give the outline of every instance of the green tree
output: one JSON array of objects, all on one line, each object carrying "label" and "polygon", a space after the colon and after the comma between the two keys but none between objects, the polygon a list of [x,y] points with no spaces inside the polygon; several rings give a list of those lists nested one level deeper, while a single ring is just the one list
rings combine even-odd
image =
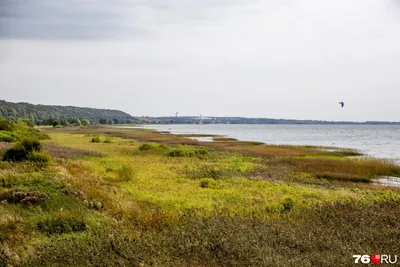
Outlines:
[{"label": "green tree", "polygon": [[58,120],[53,120],[52,124],[53,126],[54,127],[55,127],[61,124]]},{"label": "green tree", "polygon": [[61,119],[61,125],[65,126],[65,127],[70,125],[70,124],[67,119]]},{"label": "green tree", "polygon": [[87,119],[81,119],[81,123],[83,126],[87,126],[90,125],[90,121]]}]

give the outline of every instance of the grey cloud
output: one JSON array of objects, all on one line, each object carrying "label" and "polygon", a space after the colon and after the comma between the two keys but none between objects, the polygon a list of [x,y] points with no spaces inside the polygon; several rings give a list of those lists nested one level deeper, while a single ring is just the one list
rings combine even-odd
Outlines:
[{"label": "grey cloud", "polygon": [[133,25],[126,20],[123,13],[122,1],[84,1],[68,0],[62,1],[40,0],[19,0],[17,1],[2,1],[0,4],[1,11],[0,16],[0,38],[7,39],[61,39],[93,39],[116,38],[129,34],[131,36],[141,36],[149,33],[145,28]]},{"label": "grey cloud", "polygon": [[56,1],[52,0],[18,0],[14,1],[2,0],[0,4],[0,39],[47,39],[51,40],[90,39],[133,38],[153,34],[164,24],[177,24],[186,21],[211,20],[215,18],[210,11],[228,7],[233,7],[254,2],[255,1],[223,0],[208,0],[204,1],[194,0],[189,1],[173,0],[168,1],[154,0],[119,0],[109,1],[101,0],[97,1],[83,0],[79,1],[73,0]]}]

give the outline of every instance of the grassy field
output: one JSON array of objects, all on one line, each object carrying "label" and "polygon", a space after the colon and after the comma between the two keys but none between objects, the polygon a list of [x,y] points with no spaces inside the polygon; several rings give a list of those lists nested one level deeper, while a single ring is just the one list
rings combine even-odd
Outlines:
[{"label": "grassy field", "polygon": [[[398,188],[390,188],[372,184],[371,179],[383,176],[400,176],[400,168],[388,161],[360,157],[355,150],[313,147],[285,146],[268,146],[255,142],[244,142],[213,136],[215,142],[202,143],[182,135],[161,134],[150,130],[103,127],[45,129],[51,139],[42,141],[43,150],[52,158],[47,164],[5,161],[0,164],[0,266],[261,266],[353,266],[353,254],[397,254],[400,234],[400,192]],[[0,148],[3,152],[10,144],[1,143]]]}]

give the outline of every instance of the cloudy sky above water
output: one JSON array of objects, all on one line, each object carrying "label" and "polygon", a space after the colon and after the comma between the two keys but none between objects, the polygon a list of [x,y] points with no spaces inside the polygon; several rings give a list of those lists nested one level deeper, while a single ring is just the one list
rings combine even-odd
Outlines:
[{"label": "cloudy sky above water", "polygon": [[[333,120],[375,120],[400,121],[400,0],[340,0],[332,1],[308,0],[121,0],[0,0],[0,98],[9,101],[119,109],[136,116],[174,115],[178,110],[184,115],[233,116]],[[339,105],[340,100],[346,102],[343,109]]]}]

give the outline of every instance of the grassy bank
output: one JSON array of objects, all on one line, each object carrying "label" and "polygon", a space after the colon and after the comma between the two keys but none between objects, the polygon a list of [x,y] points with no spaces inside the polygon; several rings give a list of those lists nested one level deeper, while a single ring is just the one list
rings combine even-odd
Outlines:
[{"label": "grassy bank", "polygon": [[400,176],[400,168],[388,162],[376,159],[350,158],[358,153],[343,149],[323,149],[316,147],[272,146],[215,137],[216,142],[202,143],[185,137],[159,133],[149,130],[94,127],[82,128],[47,129],[50,139],[42,141],[43,150],[52,157],[46,166],[26,161],[20,162],[6,161],[0,162],[0,243],[0,265],[43,266],[65,265],[80,266],[96,265],[107,266],[322,266],[352,265],[352,254],[397,253],[400,231],[400,191],[396,188],[386,188],[371,184],[370,179],[385,175]]}]

